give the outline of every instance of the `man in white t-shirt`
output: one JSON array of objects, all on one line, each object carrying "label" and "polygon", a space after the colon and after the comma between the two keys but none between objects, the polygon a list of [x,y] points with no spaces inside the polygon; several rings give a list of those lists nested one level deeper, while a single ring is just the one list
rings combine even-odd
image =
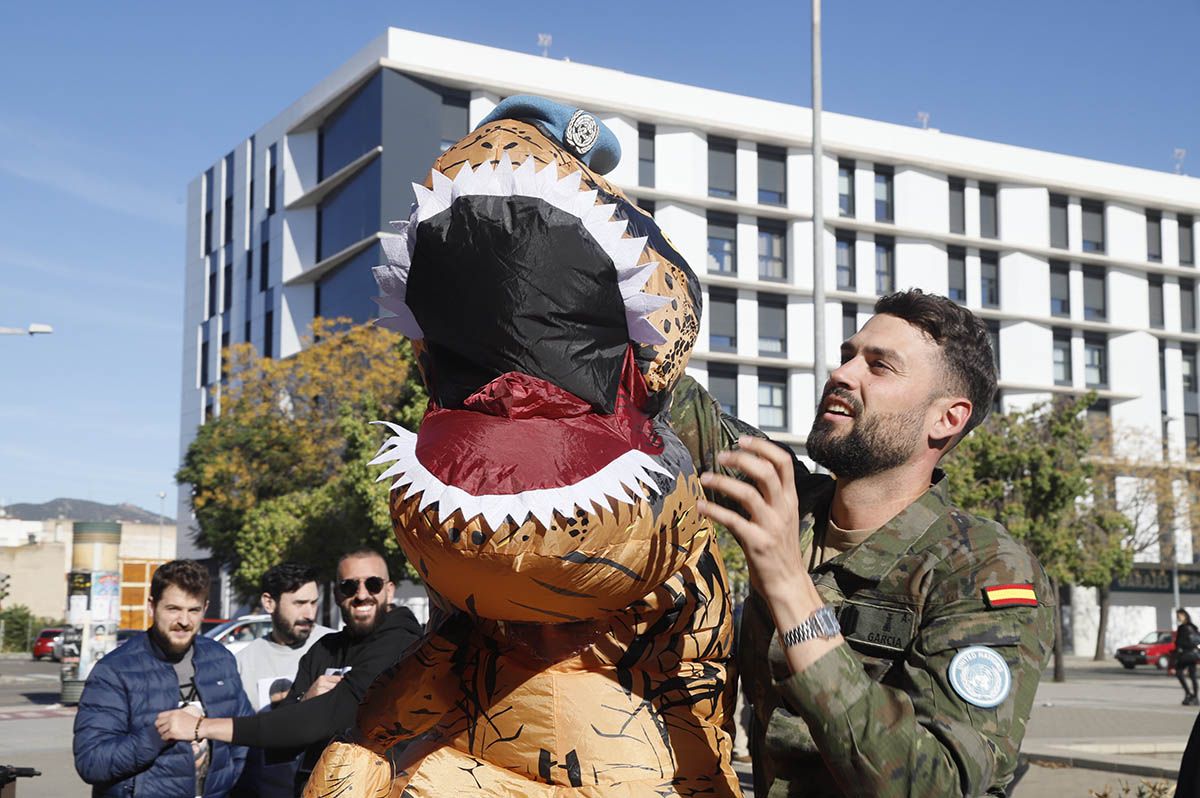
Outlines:
[{"label": "man in white t-shirt", "polygon": [[268,570],[262,577],[260,599],[263,609],[272,616],[272,630],[270,634],[251,643],[235,655],[244,690],[256,712],[273,705],[286,696],[292,684],[301,658],[320,637],[335,630],[316,624],[319,594],[315,569],[296,563],[283,563]]}]

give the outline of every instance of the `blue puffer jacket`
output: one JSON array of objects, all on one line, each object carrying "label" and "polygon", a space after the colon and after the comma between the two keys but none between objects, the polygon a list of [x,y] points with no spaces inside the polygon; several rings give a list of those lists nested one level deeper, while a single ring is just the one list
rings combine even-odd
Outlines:
[{"label": "blue puffer jacket", "polygon": [[[75,719],[73,749],[76,769],[84,781],[93,785],[93,796],[135,796],[149,798],[192,798],[195,794],[195,769],[190,742],[163,743],[153,724],[159,712],[179,707],[179,687],[175,670],[143,631],[96,663],[85,685]],[[220,644],[199,635],[195,640],[193,655],[196,686],[208,717],[234,717],[253,714],[242,688],[234,657]],[[219,798],[228,794],[240,774],[246,755],[246,748],[213,741],[204,797]]]}]

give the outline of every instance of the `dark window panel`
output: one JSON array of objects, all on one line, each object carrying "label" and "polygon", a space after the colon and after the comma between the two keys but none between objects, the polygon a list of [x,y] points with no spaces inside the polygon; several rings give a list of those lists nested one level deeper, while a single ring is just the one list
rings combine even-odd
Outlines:
[{"label": "dark window panel", "polygon": [[758,396],[759,428],[778,430],[787,428],[788,406],[787,373],[782,371],[759,369]]},{"label": "dark window panel", "polygon": [[708,273],[732,275],[737,273],[736,245],[737,235],[736,217],[720,214],[708,214]]},{"label": "dark window panel", "polygon": [[965,234],[965,181],[961,178],[950,177],[948,181],[949,187],[949,229],[951,233]]},{"label": "dark window panel", "polygon": [[892,222],[894,218],[894,199],[893,172],[891,167],[876,164],[875,169],[874,185],[875,189],[875,221]]},{"label": "dark window panel", "polygon": [[1162,262],[1162,235],[1161,212],[1146,210],[1147,247],[1147,259],[1154,262]]},{"label": "dark window panel", "polygon": [[710,394],[720,405],[724,413],[733,416],[737,416],[737,368],[713,364],[708,369],[708,389]]},{"label": "dark window panel", "polygon": [[655,126],[647,124],[638,124],[638,136],[639,148],[638,153],[639,175],[639,185],[646,187],[655,187],[655,142],[656,130]]},{"label": "dark window panel", "polygon": [[277,144],[271,144],[268,150],[267,194],[266,208],[268,215],[274,214],[276,210],[277,159]]},{"label": "dark window panel", "polygon": [[1051,312],[1053,316],[1070,317],[1070,300],[1069,277],[1070,268],[1068,263],[1059,261],[1050,261]]},{"label": "dark window panel", "polygon": [[731,140],[710,137],[708,141],[709,195],[714,197],[731,198],[736,198],[736,142]]},{"label": "dark window panel", "polygon": [[1182,366],[1182,376],[1183,390],[1187,393],[1193,393],[1197,391],[1197,349],[1195,344],[1187,343],[1181,344]]},{"label": "dark window panel", "polygon": [[1107,316],[1106,285],[1105,273],[1103,269],[1085,268],[1083,272],[1084,316],[1085,320],[1106,320]]},{"label": "dark window panel", "polygon": [[375,159],[349,181],[338,188],[317,206],[317,261],[322,260],[336,253],[378,231],[381,183],[380,159]]},{"label": "dark window panel", "polygon": [[960,304],[966,303],[966,289],[965,250],[958,247],[949,247],[948,252],[948,298]]},{"label": "dark window panel", "polygon": [[710,292],[709,302],[710,322],[710,349],[714,351],[736,351],[737,345],[737,322],[736,293],[714,291]]},{"label": "dark window panel", "polygon": [[758,327],[759,333],[758,350],[760,355],[775,357],[782,357],[786,355],[787,324],[786,319],[786,298],[777,296],[760,294],[758,298]]},{"label": "dark window panel", "polygon": [[842,304],[842,333],[843,341],[850,339],[858,331],[857,312],[857,306],[849,303]]},{"label": "dark window panel", "polygon": [[856,240],[854,232],[839,231],[836,236],[836,289],[852,291],[856,289]]},{"label": "dark window panel", "polygon": [[447,91],[442,97],[440,127],[440,140],[439,149],[443,152],[465,137],[470,130],[469,123],[469,95],[462,92]]},{"label": "dark window panel", "polygon": [[877,236],[875,240],[875,250],[876,254],[875,273],[876,281],[875,290],[877,294],[882,295],[893,292],[895,287],[894,242],[891,238],[885,238]]},{"label": "dark window panel", "polygon": [[318,135],[318,179],[323,180],[380,144],[382,136],[382,72],[377,72],[368,82],[330,114],[321,125]]},{"label": "dark window panel", "polygon": [[1067,330],[1054,329],[1053,334],[1053,356],[1054,382],[1059,385],[1071,385],[1073,380],[1071,341],[1071,333]]},{"label": "dark window panel", "polygon": [[1000,303],[1000,282],[997,253],[984,251],[980,253],[981,269],[981,304],[985,307],[998,307]]},{"label": "dark window panel", "polygon": [[207,294],[206,302],[207,306],[206,318],[211,318],[217,314],[217,273],[215,267],[210,265],[208,277]]},{"label": "dark window panel", "polygon": [[980,205],[980,236],[986,238],[998,238],[998,230],[997,185],[989,183],[979,183]]},{"label": "dark window panel", "polygon": [[232,307],[233,268],[231,262],[226,262],[223,268],[222,281],[222,304],[221,308],[223,312],[229,311]]},{"label": "dark window panel", "polygon": [[1178,217],[1179,259],[1181,265],[1193,265],[1195,261],[1194,232],[1193,226],[1194,222],[1192,215],[1180,215]]},{"label": "dark window panel", "polygon": [[1104,204],[1100,202],[1084,200],[1081,204],[1082,216],[1082,226],[1083,252],[1105,252]]},{"label": "dark window panel", "polygon": [[1180,291],[1180,305],[1181,329],[1186,332],[1194,332],[1196,328],[1196,310],[1195,283],[1189,279],[1180,279],[1179,283]]},{"label": "dark window panel", "polygon": [[1103,335],[1085,334],[1084,338],[1085,364],[1085,382],[1088,387],[1107,387],[1107,340]]},{"label": "dark window panel", "polygon": [[782,281],[787,279],[786,234],[786,227],[782,224],[767,220],[758,220],[758,245],[759,277],[763,279]]},{"label": "dark window panel", "polygon": [[786,205],[786,152],[782,149],[759,144],[758,151],[758,202],[763,204]]},{"label": "dark window panel", "polygon": [[207,324],[202,325],[203,331],[203,336],[200,351],[200,368],[199,381],[200,387],[206,387],[209,383],[209,363],[210,355]]},{"label": "dark window panel", "polygon": [[1050,194],[1050,246],[1054,248],[1067,249],[1069,245],[1068,224],[1068,209],[1069,201],[1067,196],[1059,194]]},{"label": "dark window panel", "polygon": [[838,168],[839,213],[843,216],[851,217],[855,216],[855,184],[854,180],[855,170],[855,164],[854,160],[839,159]]},{"label": "dark window panel", "polygon": [[378,316],[378,307],[370,298],[378,292],[371,269],[385,259],[377,246],[371,246],[317,280],[314,308],[315,315],[328,319],[349,318],[353,323],[360,324]]},{"label": "dark window panel", "polygon": [[1158,275],[1151,275],[1148,279],[1149,307],[1149,318],[1151,327],[1159,329],[1164,328],[1164,310],[1163,277]]}]

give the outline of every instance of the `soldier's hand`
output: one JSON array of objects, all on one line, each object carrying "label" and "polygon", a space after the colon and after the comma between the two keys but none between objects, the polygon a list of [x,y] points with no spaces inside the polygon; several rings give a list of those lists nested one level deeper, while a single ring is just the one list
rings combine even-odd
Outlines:
[{"label": "soldier's hand", "polygon": [[729,529],[744,550],[754,585],[769,600],[779,592],[794,589],[797,574],[807,578],[800,547],[798,502],[795,490],[791,457],[774,443],[754,437],[744,436],[738,440],[739,450],[718,453],[717,459],[722,466],[742,472],[753,484],[720,474],[705,472],[700,479],[704,486],[741,506],[744,515],[704,500],[697,505],[701,513]]},{"label": "soldier's hand", "polygon": [[317,677],[301,699],[302,701],[314,698],[330,691],[341,681],[343,677],[339,675],[328,675],[324,674]]}]

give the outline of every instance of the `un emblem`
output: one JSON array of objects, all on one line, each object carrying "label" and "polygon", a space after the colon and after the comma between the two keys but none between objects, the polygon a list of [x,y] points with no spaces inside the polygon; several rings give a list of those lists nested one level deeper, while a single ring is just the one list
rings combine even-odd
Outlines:
[{"label": "un emblem", "polygon": [[1012,681],[1011,672],[1003,657],[993,649],[981,646],[972,646],[958,652],[950,662],[948,674],[950,683],[955,692],[967,702],[981,708],[992,708],[1003,702],[1010,692]]},{"label": "un emblem", "polygon": [[577,110],[572,116],[566,127],[564,136],[566,144],[570,146],[579,156],[583,156],[592,149],[598,139],[600,130],[598,122],[593,115],[582,110]]}]

